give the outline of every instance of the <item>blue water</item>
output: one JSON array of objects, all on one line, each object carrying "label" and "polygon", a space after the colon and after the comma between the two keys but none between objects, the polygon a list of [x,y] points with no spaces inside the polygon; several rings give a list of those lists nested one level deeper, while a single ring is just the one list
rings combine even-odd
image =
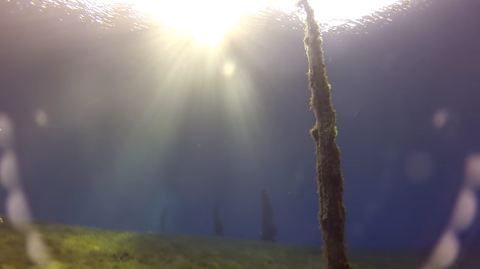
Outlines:
[{"label": "blue water", "polygon": [[[247,23],[242,34],[229,36],[220,49],[201,48],[187,37],[178,35],[158,25],[132,30],[136,19],[114,18],[115,25],[95,23],[81,11],[73,11],[63,5],[42,11],[25,1],[0,1],[0,111],[10,119],[15,129],[14,143],[21,183],[32,218],[49,222],[130,231],[158,233],[165,213],[163,232],[169,234],[214,235],[213,208],[217,205],[226,238],[261,240],[261,190],[266,189],[271,200],[278,242],[320,246],[314,144],[308,132],[315,122],[310,110],[303,26],[300,21],[281,19],[282,13],[263,14],[256,23]],[[359,20],[354,28],[332,30],[323,34],[326,67],[337,117],[338,143],[342,153],[342,168],[345,180],[344,202],[347,210],[346,237],[348,248],[433,253],[446,232],[451,230],[454,213],[464,210],[473,217],[463,229],[454,232],[456,260],[469,259],[480,245],[476,204],[477,186],[475,158],[480,150],[479,78],[480,40],[474,29],[480,25],[478,0],[435,0],[427,5],[387,14],[379,21]],[[465,188],[473,195],[473,202],[454,207]],[[8,189],[1,189],[0,213],[7,214]],[[231,76],[225,73],[226,66],[234,67]]]}]

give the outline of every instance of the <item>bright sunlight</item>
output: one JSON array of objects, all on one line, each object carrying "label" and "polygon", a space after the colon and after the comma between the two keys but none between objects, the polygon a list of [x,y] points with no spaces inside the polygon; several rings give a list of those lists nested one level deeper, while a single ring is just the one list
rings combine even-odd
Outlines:
[{"label": "bright sunlight", "polygon": [[[139,12],[151,15],[172,28],[192,35],[198,43],[213,46],[217,45],[242,15],[261,10],[270,7],[289,13],[297,11],[296,0],[169,0],[76,0],[78,5],[96,12],[110,13],[112,6],[128,4],[134,7]],[[354,20],[380,10],[395,3],[401,2],[401,0],[310,0],[310,5],[315,9],[317,20],[330,26],[337,26],[345,23],[349,20]],[[68,1],[50,0],[50,2],[57,4]]]},{"label": "bright sunlight", "polygon": [[[157,16],[167,24],[174,28],[185,31],[194,36],[195,40],[200,44],[213,45],[217,45],[227,31],[235,24],[242,14],[256,11],[264,8],[271,7],[279,9],[286,12],[294,12],[296,0],[178,0],[174,1],[140,0],[137,3],[139,9],[147,11]],[[344,23],[347,19],[355,19],[390,5],[399,1],[395,0],[312,0],[310,3],[317,13],[316,15],[322,22],[326,22],[332,25],[336,25]]]},{"label": "bright sunlight", "polygon": [[139,0],[138,5],[140,10],[144,10],[156,16],[167,25],[179,30],[184,31],[192,35],[198,43],[212,46],[218,44],[224,35],[228,30],[239,18],[243,12],[247,11],[248,1],[202,0],[184,0],[166,1],[144,0]]}]

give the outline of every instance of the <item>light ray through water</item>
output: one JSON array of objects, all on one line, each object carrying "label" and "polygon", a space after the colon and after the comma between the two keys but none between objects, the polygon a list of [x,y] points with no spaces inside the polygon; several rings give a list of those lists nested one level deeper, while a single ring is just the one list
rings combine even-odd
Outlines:
[{"label": "light ray through water", "polygon": [[[30,3],[45,9],[47,5],[64,6],[73,9],[81,9],[89,12],[89,17],[85,19],[109,25],[108,19],[118,15],[120,10],[128,10],[128,16],[132,16],[139,21],[139,25],[148,25],[153,22],[147,20],[157,20],[162,21],[174,28],[185,31],[194,36],[199,43],[212,45],[220,42],[221,38],[235,23],[244,13],[253,12],[261,8],[272,6],[286,12],[294,12],[294,1],[277,1],[275,6],[264,1],[257,1],[249,6],[247,1],[245,6],[235,5],[231,8],[214,1],[206,1],[213,6],[210,10],[225,10],[224,14],[208,14],[209,9],[201,5],[196,6],[197,13],[183,13],[169,12],[173,10],[182,11],[182,7],[189,4],[184,1],[176,1],[174,7],[160,4],[150,4],[146,1],[141,1],[136,4],[126,1],[91,1],[48,1],[48,5],[43,2],[40,6],[35,0]],[[397,0],[375,1],[344,1],[335,1],[335,5],[326,5],[321,1],[312,1],[312,5],[317,11],[317,18],[321,18],[321,22],[324,26],[337,27],[362,16],[389,6],[394,6],[402,1]],[[225,82],[232,94],[225,97],[229,104],[234,103],[232,114],[241,124],[245,112],[240,110],[254,97],[248,94],[255,91],[247,78],[248,74],[237,75],[242,69],[231,62],[226,62],[222,59],[214,59],[215,65],[222,67],[217,71],[230,78]],[[172,60],[172,68],[168,73],[164,88],[172,88],[173,84],[167,84],[181,72],[185,71],[182,60],[198,57],[184,51],[183,54],[177,54],[181,60]],[[176,91],[174,100],[171,104],[172,110],[176,110],[173,114],[178,115],[185,95],[189,92],[181,91]],[[218,25],[222,26],[210,32],[205,32],[205,28],[214,28]],[[172,96],[164,91],[159,96],[171,98]],[[180,41],[174,40],[169,47],[174,48]],[[238,85],[243,85],[243,91],[237,91]],[[248,138],[248,133],[240,132],[244,138]],[[195,47],[184,47],[183,50],[193,50]],[[193,69],[186,72],[190,74],[199,70]],[[355,11],[348,13],[342,13],[341,10]],[[201,18],[208,18],[203,23]],[[209,76],[216,77],[213,72]],[[187,17],[193,19],[190,23]],[[175,134],[173,129],[171,137]],[[404,1],[401,3],[406,3],[411,1]],[[203,88],[209,88],[206,84]],[[256,111],[250,111],[253,115]],[[350,7],[345,10],[345,6]],[[363,5],[358,6],[359,2]]]},{"label": "light ray through water", "polygon": [[[163,1],[145,0],[33,0],[28,3],[43,10],[49,7],[64,8],[85,12],[79,16],[80,19],[101,24],[106,27],[118,23],[118,17],[127,17],[136,21],[135,28],[142,28],[161,23],[179,31],[190,34],[200,44],[217,45],[223,38],[243,16],[257,14],[263,10],[270,9],[281,11],[288,14],[297,14],[298,9],[294,6],[296,1],[288,0],[246,0],[240,1],[204,0],[200,1],[192,0]],[[426,0],[339,0],[335,1],[325,0],[311,1],[311,5],[316,11],[318,23],[326,30],[341,26],[347,26],[353,21],[362,25],[361,19],[371,15],[367,20],[387,19],[374,13],[386,10],[391,13],[410,8],[419,3],[429,2]],[[18,0],[17,5],[25,5]]]}]

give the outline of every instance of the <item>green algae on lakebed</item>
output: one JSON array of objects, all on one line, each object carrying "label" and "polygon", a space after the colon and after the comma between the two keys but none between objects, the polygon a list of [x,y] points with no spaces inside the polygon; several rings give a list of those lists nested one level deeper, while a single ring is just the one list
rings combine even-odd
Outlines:
[{"label": "green algae on lakebed", "polygon": [[[145,233],[105,230],[93,228],[36,222],[35,226],[41,233],[49,248],[49,252],[55,261],[55,268],[85,269],[90,268],[103,269],[124,268],[141,269],[145,268],[180,269],[238,269],[242,268],[255,269],[284,269],[291,268],[300,269],[327,268],[322,260],[321,249],[317,247],[265,242],[252,240],[242,240],[216,237]],[[349,251],[349,257],[353,268],[399,268],[419,268],[422,262],[422,257],[392,252],[358,251]],[[2,269],[40,268],[32,265],[27,258],[25,244],[25,238],[4,221],[0,226],[0,264]]]}]

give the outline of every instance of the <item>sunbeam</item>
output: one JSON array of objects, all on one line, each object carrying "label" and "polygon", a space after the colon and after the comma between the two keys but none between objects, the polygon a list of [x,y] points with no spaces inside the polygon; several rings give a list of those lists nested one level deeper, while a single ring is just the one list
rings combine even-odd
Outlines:
[{"label": "sunbeam", "polygon": [[[293,0],[231,0],[227,1],[217,0],[204,0],[200,1],[190,0],[164,1],[144,0],[133,1],[129,0],[49,0],[45,1],[33,0],[29,4],[44,9],[51,5],[58,7],[65,7],[75,10],[82,10],[88,12],[89,16],[80,16],[84,19],[106,24],[110,24],[109,20],[116,17],[121,13],[139,21],[138,25],[152,23],[161,23],[193,37],[201,45],[215,46],[219,44],[227,32],[236,30],[234,26],[243,15],[254,14],[259,11],[271,8],[288,13],[295,13],[297,9]],[[339,26],[348,22],[401,3],[409,4],[419,0],[366,0],[362,1],[350,0],[339,0],[335,1],[325,0],[312,1],[311,6],[317,11],[316,17],[320,24],[329,27]]]}]

